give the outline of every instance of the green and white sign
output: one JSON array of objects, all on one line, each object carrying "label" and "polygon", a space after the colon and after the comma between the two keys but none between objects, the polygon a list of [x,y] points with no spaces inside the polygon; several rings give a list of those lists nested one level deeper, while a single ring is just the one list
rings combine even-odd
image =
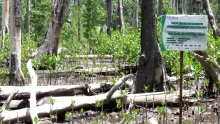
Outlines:
[{"label": "green and white sign", "polygon": [[206,48],[207,41],[208,23],[208,19],[207,15],[163,15],[162,18],[162,38],[161,49],[164,50],[170,50],[189,51],[204,51]]}]

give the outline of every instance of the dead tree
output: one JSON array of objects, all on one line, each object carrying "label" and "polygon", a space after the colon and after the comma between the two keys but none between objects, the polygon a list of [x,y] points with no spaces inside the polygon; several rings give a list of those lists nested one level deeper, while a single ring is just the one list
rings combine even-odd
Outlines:
[{"label": "dead tree", "polygon": [[2,31],[1,29],[2,43],[0,44],[0,48],[4,47],[4,38],[5,34],[9,32],[9,26],[8,28],[9,18],[9,0],[3,0],[2,9]]},{"label": "dead tree", "polygon": [[24,85],[25,81],[24,80],[24,76],[21,69],[21,36],[22,18],[22,14],[21,7],[22,9],[21,1],[19,0],[11,0],[10,5],[10,17],[11,15],[10,22],[10,54],[9,71],[9,85],[15,85],[19,86]]},{"label": "dead tree", "polygon": [[41,44],[36,56],[37,59],[40,59],[43,52],[47,52],[49,54],[53,54],[57,55],[60,38],[61,33],[63,24],[64,24],[67,10],[68,10],[70,2],[69,0],[52,0],[52,12],[51,19],[49,23],[49,26],[46,33],[44,38],[42,44]]}]

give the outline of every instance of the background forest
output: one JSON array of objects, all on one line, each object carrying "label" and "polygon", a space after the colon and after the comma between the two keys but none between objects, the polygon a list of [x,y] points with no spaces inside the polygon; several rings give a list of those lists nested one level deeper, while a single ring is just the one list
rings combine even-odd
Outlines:
[{"label": "background forest", "polygon": [[[143,15],[141,18],[141,12],[149,12],[150,5],[146,1],[136,0],[71,0],[69,7],[69,2],[62,0],[58,2],[55,0],[18,0],[10,1],[11,15],[11,20],[9,23],[10,30],[5,32],[4,24],[4,20],[7,16],[4,15],[4,0],[0,0],[0,10],[2,27],[0,42],[0,86],[11,85],[15,85],[9,81],[16,78],[21,81],[24,73],[26,86],[32,81],[30,94],[19,99],[26,99],[33,97],[29,102],[33,102],[36,110],[36,100],[45,96],[37,96],[37,85],[49,85],[50,89],[55,88],[50,85],[67,84],[70,88],[74,83],[81,83],[81,85],[73,90],[70,94],[67,87],[67,95],[71,96],[59,101],[62,105],[55,104],[56,96],[63,94],[55,90],[53,97],[48,98],[47,104],[37,106],[36,113],[32,112],[32,103],[30,103],[30,111],[28,107],[18,111],[23,112],[28,110],[33,122],[38,113],[42,113],[50,117],[51,121],[56,121],[60,113],[64,113],[64,109],[71,110],[68,122],[73,121],[73,113],[81,116],[84,112],[80,102],[87,107],[93,107],[97,111],[101,107],[100,117],[104,118],[103,105],[105,101],[109,101],[115,91],[119,97],[112,100],[116,105],[117,110],[122,110],[123,121],[129,122],[137,115],[139,110],[136,109],[123,115],[123,110],[127,106],[123,106],[124,102],[133,103],[135,95],[131,101],[133,102],[123,101],[130,89],[126,87],[124,82],[135,75],[131,74],[137,67],[140,58],[143,57],[143,61],[147,61],[146,56],[140,56],[145,38],[143,41],[143,30],[148,31],[152,31],[149,29],[143,29],[143,24],[149,21],[155,15],[154,12],[145,14],[150,16],[144,22]],[[214,16],[214,21],[219,28],[220,24],[219,0],[157,0],[156,9],[156,28],[157,38],[146,37],[149,39],[154,39],[155,43],[161,43],[161,15],[170,14],[198,14],[209,15],[209,29],[207,43],[207,52],[211,55],[205,60],[212,68],[215,63],[220,64],[220,34],[216,35],[207,8],[204,3],[210,2],[211,9]],[[163,61],[159,58],[161,66],[165,62],[166,71],[169,75],[169,79],[175,76],[175,85],[168,90],[164,88],[164,92],[161,92],[165,100],[158,100],[157,103],[163,105],[155,107],[157,111],[158,120],[161,121],[163,116],[163,121],[168,120],[165,110],[168,102],[166,100],[171,101],[171,110],[173,102],[181,106],[182,102],[182,93],[179,101],[179,97],[176,93],[175,89],[178,85],[179,74],[180,70],[179,51],[162,51]],[[198,102],[206,92],[206,99],[211,96],[208,90],[213,90],[217,94],[216,89],[209,89],[209,79],[204,80],[207,69],[199,62],[194,53],[195,52],[184,52],[184,74],[190,75],[188,80],[183,80],[184,85],[187,84],[187,97],[191,95],[193,81],[206,87],[207,89],[200,92],[198,87],[197,92],[192,95]],[[54,48],[47,49],[41,54],[39,60],[37,51],[45,44],[49,46],[46,40],[50,41],[50,38],[57,41],[52,46],[59,44],[58,54]],[[20,63],[15,57],[19,58],[20,47],[11,47],[20,43],[19,38],[15,36],[20,33],[20,26],[22,26],[21,48],[21,68],[23,73],[19,73],[19,77],[14,75],[21,70],[15,65]],[[200,121],[204,121],[202,115],[205,111],[210,112],[207,108],[207,100],[205,105],[199,105],[195,107],[198,111],[197,115]],[[152,104],[152,108],[154,109],[154,93],[152,103],[148,102],[147,96],[142,96],[140,104],[146,104],[146,108],[142,108],[147,120],[148,103]],[[29,76],[30,68],[26,67],[32,58],[34,67],[38,76]],[[17,95],[10,98],[9,103],[5,102],[0,113],[1,117],[8,116],[4,105],[9,104],[11,99],[21,96]],[[89,85],[93,85],[93,82],[99,80],[100,85],[98,93],[94,92]],[[155,87],[144,85],[140,92],[156,91]],[[217,84],[218,91],[220,91],[219,71],[217,75],[211,82]],[[110,92],[103,93],[102,81],[107,79],[105,86],[109,85]],[[13,118],[4,120],[5,122],[16,121],[20,117],[14,116]],[[114,67],[114,76],[110,75],[109,66]],[[15,115],[25,116],[23,119],[29,118],[29,116],[18,114],[14,111],[9,111]],[[86,94],[84,98],[74,97],[80,93]],[[8,87],[1,89],[14,94],[11,89],[7,90]],[[20,4],[22,4],[22,16],[20,17]],[[171,82],[167,79],[161,87]],[[133,66],[124,72],[125,66]],[[212,111],[212,113],[216,112],[219,120],[219,111]],[[73,109],[78,109],[79,113],[74,113]],[[148,83],[149,82],[154,85],[151,81],[146,81],[144,76],[143,80]],[[148,4],[148,9],[144,8],[140,8]],[[17,21],[18,19],[22,20],[22,25]],[[94,73],[96,66],[100,69]],[[205,54],[200,51],[196,51],[197,53],[201,52],[201,56]],[[80,69],[84,71],[75,72],[77,69]],[[68,112],[65,110],[65,120]],[[155,58],[160,54],[153,54]],[[129,106],[128,111],[134,108]],[[156,68],[160,73],[165,73]],[[151,0],[151,6],[155,1]],[[146,74],[156,76],[154,74],[146,73]],[[60,22],[53,25],[55,21]],[[201,78],[204,83],[199,82]],[[95,62],[99,61],[100,66]],[[105,67],[105,74],[102,73]],[[150,22],[147,27],[151,27]],[[153,24],[151,29],[155,29]],[[15,27],[15,31],[10,27]],[[47,32],[57,32],[51,34]],[[151,35],[156,33],[146,33]],[[144,66],[149,65],[144,62]],[[118,72],[118,68],[123,70]],[[157,79],[165,78],[161,76]],[[122,83],[125,87],[121,88]],[[62,83],[56,83],[62,80]],[[132,96],[137,94],[128,94]],[[150,9],[154,10],[154,6]],[[46,82],[45,76],[48,78]],[[116,92],[119,88],[120,92]],[[154,110],[150,111],[154,114]],[[181,124],[181,116],[179,121]],[[67,12],[65,7],[68,7]],[[59,39],[60,32],[61,30],[61,35]],[[3,97],[3,92],[0,96]],[[45,109],[48,113],[45,114]],[[75,98],[78,100],[71,100]],[[64,13],[60,12],[61,9]],[[182,110],[180,115],[182,116]]]},{"label": "background forest", "polygon": [[[59,56],[64,59],[64,54],[68,54],[74,58],[77,55],[93,54],[102,55],[113,55],[116,62],[128,62],[137,63],[140,50],[140,26],[141,28],[140,7],[141,1],[137,0],[122,0],[123,13],[121,18],[119,10],[119,1],[112,1],[112,25],[110,31],[107,28],[107,10],[106,1],[102,0],[71,0],[71,4],[69,8],[65,23],[64,23],[61,35],[59,47],[64,51]],[[52,9],[50,0],[32,0],[22,1],[22,49],[22,70],[26,77],[27,75],[27,70],[25,64],[29,58],[31,58],[33,53],[41,43],[47,30],[49,21],[51,17],[51,11]],[[165,14],[181,14],[184,8],[188,14],[196,14],[197,1],[187,1],[183,4],[181,0],[163,0],[163,3],[159,0],[157,6],[157,30],[158,42],[160,42],[161,32],[161,28],[160,15]],[[179,69],[179,53],[174,51],[162,52],[167,70],[169,72],[173,72],[172,74],[178,75]],[[213,37],[211,28],[210,28],[207,48],[213,59],[220,63],[220,59],[219,48],[220,42]],[[193,71],[199,74],[202,69],[199,63],[193,59],[193,54],[190,52],[186,52],[184,59],[184,72],[191,72]],[[7,73],[9,69],[5,68],[9,59],[9,51],[10,47],[9,40],[9,34],[6,34],[4,47],[0,51],[0,61],[2,68],[0,73]],[[211,7],[215,16],[215,20],[219,27],[219,0],[210,0]],[[206,14],[202,6],[201,9],[201,14]],[[2,76],[1,80],[8,78]],[[1,13],[2,8],[0,8],[0,15]]]}]

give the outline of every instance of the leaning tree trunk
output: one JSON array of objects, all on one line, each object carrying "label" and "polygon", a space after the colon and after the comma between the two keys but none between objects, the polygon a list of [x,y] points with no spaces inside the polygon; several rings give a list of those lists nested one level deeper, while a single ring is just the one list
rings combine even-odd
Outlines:
[{"label": "leaning tree trunk", "polygon": [[21,70],[21,36],[22,18],[22,14],[21,7],[22,9],[21,1],[19,0],[11,0],[10,7],[10,17],[11,15],[10,22],[10,55],[9,72],[9,85],[15,85],[19,86],[24,85],[24,76]]},{"label": "leaning tree trunk", "polygon": [[141,39],[141,54],[138,67],[136,79],[134,86],[134,92],[138,93],[143,91],[144,86],[149,86],[149,91],[153,91],[154,87],[157,91],[163,91],[163,83],[165,79],[164,72],[163,60],[162,57],[157,40],[156,31],[156,11],[155,7],[156,5],[156,1],[154,0],[147,0],[142,1],[142,18]]},{"label": "leaning tree trunk", "polygon": [[108,35],[111,35],[111,30],[113,22],[112,21],[112,0],[106,0],[107,14],[107,18],[106,23],[107,21],[107,31]]},{"label": "leaning tree trunk", "polygon": [[64,24],[67,10],[68,10],[70,2],[69,0],[53,0],[52,3],[52,14],[51,19],[49,23],[49,26],[46,33],[42,43],[37,53],[37,54],[36,58],[39,59],[41,58],[41,54],[45,51],[49,54],[53,54],[57,55],[59,42],[63,24]]},{"label": "leaning tree trunk", "polygon": [[8,21],[9,23],[9,0],[3,0],[2,9],[2,28],[1,33],[2,39],[2,43],[0,43],[0,48],[4,47],[4,37],[7,32],[9,32]]},{"label": "leaning tree trunk", "polygon": [[219,2],[217,0],[216,9],[216,15],[215,13],[216,17],[215,15],[215,21],[217,25],[219,21],[218,22],[219,18]]},{"label": "leaning tree trunk", "polygon": [[[195,57],[200,63],[205,70],[206,74],[206,78],[209,79],[210,83],[209,84],[209,91],[213,90],[214,83],[216,83],[217,87],[220,87],[219,82],[218,84],[220,77],[220,67],[218,63],[214,60],[209,60],[207,59],[211,58],[207,51],[195,51]],[[215,22],[214,16],[209,3],[209,0],[204,0],[204,6],[203,6],[208,16],[209,22],[210,23],[213,30],[213,37],[217,39],[220,35],[220,32],[218,28],[216,23]],[[197,14],[200,14],[200,5],[201,5],[200,1],[197,1]]]},{"label": "leaning tree trunk", "polygon": [[124,32],[123,31],[125,27],[124,24],[123,10],[123,4],[122,0],[118,0],[119,14],[119,19],[120,31]]}]

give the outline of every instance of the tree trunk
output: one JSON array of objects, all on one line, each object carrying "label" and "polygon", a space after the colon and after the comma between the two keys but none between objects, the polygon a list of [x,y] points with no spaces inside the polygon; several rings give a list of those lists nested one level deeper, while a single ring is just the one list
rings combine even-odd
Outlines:
[{"label": "tree trunk", "polygon": [[24,80],[24,76],[21,69],[21,36],[22,18],[22,14],[21,7],[22,9],[21,1],[19,0],[11,0],[10,7],[11,8],[10,15],[11,16],[10,21],[10,54],[9,71],[9,85],[14,85],[19,86],[24,85],[25,81]]},{"label": "tree trunk", "polygon": [[112,21],[112,11],[113,13],[112,4],[112,0],[106,0],[107,12],[107,22],[106,20],[107,24],[107,31],[108,35],[111,35],[111,30],[113,22]]},{"label": "tree trunk", "polygon": [[213,30],[213,34],[214,38],[218,39],[216,38],[220,37],[220,29],[219,31],[218,26],[216,22],[215,21],[213,13],[210,6],[209,0],[204,0],[204,8],[206,12],[207,16],[208,14],[209,21]]},{"label": "tree trunk", "polygon": [[80,37],[81,33],[81,20],[80,22],[81,18],[81,14],[80,5],[80,0],[78,0],[78,41],[80,41],[81,35]]},{"label": "tree trunk", "polygon": [[2,28],[1,33],[2,39],[2,43],[0,43],[0,48],[4,47],[4,40],[5,34],[9,32],[9,26],[8,28],[9,18],[9,0],[3,0],[2,9]]},{"label": "tree trunk", "polygon": [[191,0],[189,2],[189,14],[193,14],[193,1]]},{"label": "tree trunk", "polygon": [[215,19],[215,23],[218,24],[219,20],[218,22],[219,16],[219,2],[217,0],[216,9],[216,14]]},{"label": "tree trunk", "polygon": [[157,40],[156,31],[156,14],[155,9],[156,3],[155,5],[156,0],[150,0],[146,1],[142,1],[142,20],[141,39],[141,56],[140,56],[136,79],[134,87],[134,92],[138,93],[143,92],[144,85],[145,86],[149,86],[149,91],[153,91],[153,87],[154,88],[158,91],[163,91],[163,83],[165,79],[164,72],[164,67],[162,57]]},{"label": "tree trunk", "polygon": [[119,26],[120,31],[124,32],[123,31],[125,27],[124,24],[123,10],[123,1],[122,0],[118,0],[119,14],[119,22],[120,28]]},{"label": "tree trunk", "polygon": [[196,3],[197,3],[196,8],[196,14],[199,15],[200,15],[201,11],[201,0],[197,0]]},{"label": "tree trunk", "polygon": [[27,4],[26,11],[26,32],[29,33],[30,33],[30,0],[27,0],[26,3]]},{"label": "tree trunk", "polygon": [[[35,87],[36,95],[37,99],[50,96],[69,96],[80,95],[84,94],[87,95],[91,95],[92,93],[92,91],[96,93],[99,93],[109,91],[111,87],[111,84],[107,83],[105,84],[92,84],[78,85],[54,86],[37,86]],[[11,93],[11,91],[15,90],[15,89],[19,91],[17,95],[13,98],[18,100],[23,99],[29,99],[30,97],[30,87],[25,86],[23,87],[18,87],[6,86],[2,86],[4,87],[0,87],[0,100],[6,100],[9,96]]]},{"label": "tree trunk", "polygon": [[39,59],[41,58],[41,54],[45,51],[49,54],[53,54],[57,55],[59,42],[63,24],[64,24],[67,10],[68,10],[70,2],[69,0],[53,0],[52,3],[52,12],[51,19],[49,23],[49,26],[46,33],[42,43],[38,51],[36,58]]},{"label": "tree trunk", "polygon": [[163,2],[164,1],[160,0],[159,1],[158,14],[161,15],[162,15],[163,3]]},{"label": "tree trunk", "polygon": [[[217,87],[220,87],[219,83],[220,73],[220,67],[216,61],[212,60],[209,60],[212,62],[208,62],[207,59],[211,57],[210,56],[207,51],[195,51],[195,57],[200,63],[205,70],[206,74],[206,78],[209,79],[210,83],[209,84],[209,91],[213,90],[214,83],[216,83]],[[215,21],[212,10],[211,9],[209,2],[209,0],[204,0],[204,6],[203,6],[206,11],[207,14],[212,28],[213,28],[213,36],[214,38],[218,38],[220,36],[220,32]],[[200,0],[198,0],[197,3],[197,14],[200,14],[200,7],[201,5]],[[211,63],[213,64],[210,64]]]},{"label": "tree trunk", "polygon": [[139,29],[138,28],[138,26],[139,20],[138,22],[139,16],[139,0],[136,0],[136,8],[135,21],[135,28]]},{"label": "tree trunk", "polygon": [[186,6],[186,1],[184,0],[182,0],[182,14],[187,14],[186,8],[185,4]]}]

